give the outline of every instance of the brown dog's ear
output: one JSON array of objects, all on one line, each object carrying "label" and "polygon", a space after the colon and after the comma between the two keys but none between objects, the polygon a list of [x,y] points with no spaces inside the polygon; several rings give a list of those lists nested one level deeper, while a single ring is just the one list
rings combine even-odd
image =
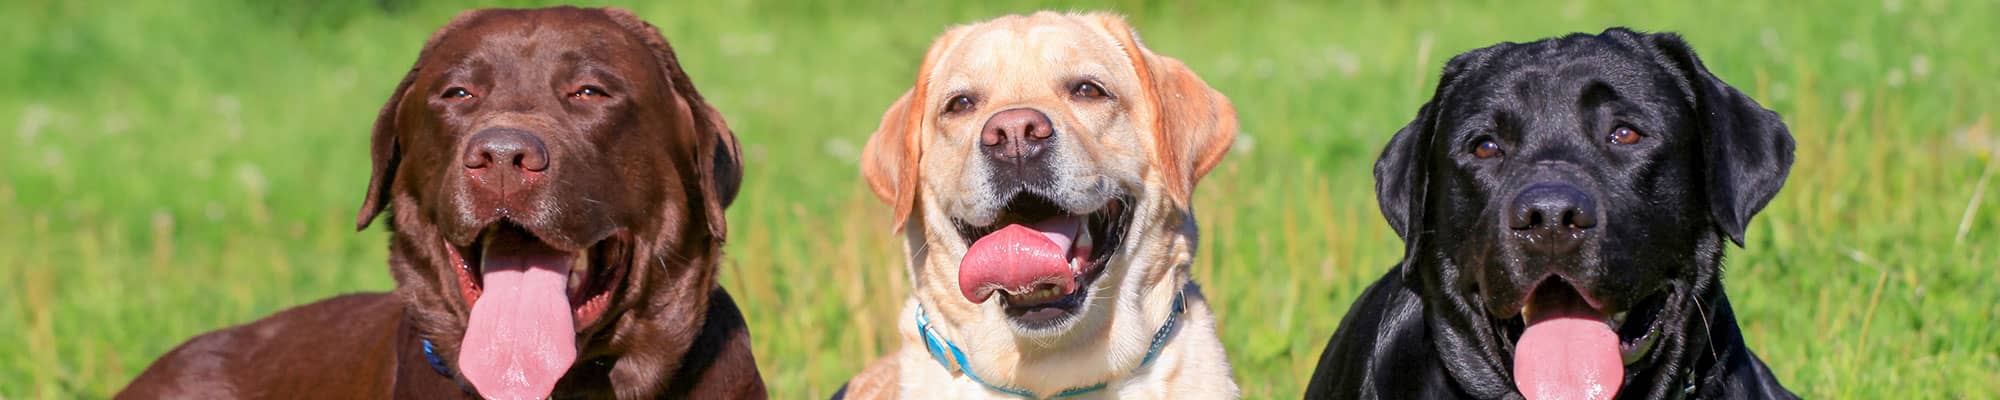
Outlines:
[{"label": "brown dog's ear", "polygon": [[[420,63],[412,66],[396,87],[388,100],[380,109],[371,134],[371,150],[372,172],[364,200],[357,217],[356,226],[357,231],[366,229],[378,215],[389,206],[391,188],[401,159],[399,127],[400,110],[404,99],[409,93],[421,69]],[[444,36],[484,14],[484,10],[469,10],[460,13],[426,40],[416,59],[421,63]]]},{"label": "brown dog's ear", "polygon": [[862,151],[860,168],[863,176],[876,196],[893,207],[893,230],[900,232],[914,212],[919,182],[919,167],[922,143],[920,137],[929,115],[925,105],[932,68],[944,51],[962,35],[966,28],[958,27],[949,30],[935,39],[919,69],[913,86],[885,111],[878,129],[872,133]]},{"label": "brown dog's ear", "polygon": [[372,171],[365,197],[356,220],[356,231],[365,230],[372,222],[388,205],[391,187],[401,157],[399,140],[396,133],[396,122],[400,105],[418,73],[418,68],[412,68],[400,82],[385,105],[380,109],[371,134],[371,148]]},{"label": "brown dog's ear", "polygon": [[1171,199],[1183,208],[1192,207],[1191,196],[1195,184],[1218,164],[1227,153],[1239,129],[1236,113],[1228,98],[1211,87],[1179,60],[1155,53],[1146,47],[1129,24],[1120,17],[1109,14],[1094,14],[1086,17],[1094,20],[1101,29],[1118,40],[1133,64],[1145,92],[1140,101],[1146,103],[1152,125],[1155,170],[1160,172]]},{"label": "brown dog's ear", "polygon": [[670,83],[670,88],[687,109],[696,136],[691,154],[693,178],[682,182],[703,206],[704,218],[710,234],[719,241],[726,238],[726,209],[733,201],[740,187],[742,176],[739,148],[735,137],[718,111],[705,101],[681,66],[671,46],[657,28],[624,9],[610,7],[602,9],[604,14],[649,48],[661,70],[661,78]]},{"label": "brown dog's ear", "polygon": [[[696,177],[710,234],[717,239],[726,239],[726,209],[738,194],[742,178],[742,173],[740,148],[732,131],[718,111],[700,98],[689,83],[687,90],[676,90],[689,106],[699,139],[696,147],[695,161]],[[686,81],[686,75],[676,76],[676,82]],[[673,68],[678,71],[678,64]]]}]

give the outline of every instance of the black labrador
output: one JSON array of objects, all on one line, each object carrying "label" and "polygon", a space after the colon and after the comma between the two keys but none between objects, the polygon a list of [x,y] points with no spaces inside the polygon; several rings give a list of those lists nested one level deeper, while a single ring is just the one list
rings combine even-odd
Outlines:
[{"label": "black labrador", "polygon": [[1725,240],[1741,245],[1747,222],[1779,192],[1793,160],[1794,143],[1779,116],[1712,75],[1679,36],[1614,28],[1597,35],[1579,34],[1522,44],[1504,43],[1464,53],[1448,61],[1433,97],[1385,148],[1374,169],[1380,210],[1406,243],[1405,260],[1363,293],[1329,342],[1305,395],[1307,399],[1414,398],[1794,398],[1746,346],[1721,284]]}]

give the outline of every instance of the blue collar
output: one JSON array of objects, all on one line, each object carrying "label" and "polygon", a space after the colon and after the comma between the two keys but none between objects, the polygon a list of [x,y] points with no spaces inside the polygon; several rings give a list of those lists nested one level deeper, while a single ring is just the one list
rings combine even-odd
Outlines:
[{"label": "blue collar", "polygon": [[427,339],[422,339],[422,349],[431,367],[440,374],[446,377],[452,377],[452,373],[441,358],[437,355],[431,340]]},{"label": "blue collar", "polygon": [[[973,372],[963,352],[952,341],[944,339],[930,326],[927,316],[920,305],[915,315],[915,321],[930,354],[949,371],[956,370],[991,390],[1029,399],[1044,399],[1024,389],[1001,386],[987,382]],[[1178,324],[1178,319],[1185,309],[1185,289],[1176,292],[1171,312],[1164,323],[1155,333],[1149,349],[1142,361],[1136,369],[1145,367],[1154,361],[1171,336]],[[1104,389],[1108,383],[1099,384],[1063,390],[1046,398],[1072,397]]]}]

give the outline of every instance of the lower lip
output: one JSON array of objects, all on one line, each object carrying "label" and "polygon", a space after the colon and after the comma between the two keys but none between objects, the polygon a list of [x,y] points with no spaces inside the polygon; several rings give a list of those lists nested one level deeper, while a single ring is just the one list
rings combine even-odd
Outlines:
[{"label": "lower lip", "polygon": [[1016,323],[1035,328],[1043,328],[1055,325],[1072,316],[1083,306],[1088,297],[1097,274],[1102,272],[1101,266],[1097,271],[1085,272],[1091,275],[1081,283],[1076,291],[1055,300],[1032,305],[1021,306],[1011,305],[1006,306],[1005,310],[1009,318]]}]

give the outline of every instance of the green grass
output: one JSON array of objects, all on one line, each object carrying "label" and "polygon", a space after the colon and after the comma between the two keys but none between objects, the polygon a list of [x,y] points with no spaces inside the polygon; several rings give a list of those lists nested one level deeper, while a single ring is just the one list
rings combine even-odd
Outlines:
[{"label": "green grass", "polygon": [[[1786,188],[1750,226],[1747,248],[1731,251],[1727,281],[1748,341],[1792,390],[1814,398],[1993,398],[2000,391],[2000,220],[2000,129],[1992,122],[2000,108],[2000,53],[1992,50],[2000,4],[1989,0],[1850,1],[1776,5],[1753,1],[1595,3],[1533,0],[1521,2],[1364,2],[1336,4],[1129,1],[1104,4],[937,4],[913,2],[648,2],[633,8],[668,34],[693,78],[739,132],[748,166],[743,193],[730,212],[732,238],[722,279],[748,314],[762,371],[777,398],[820,398],[888,348],[906,284],[884,206],[868,194],[856,171],[857,151],[887,105],[906,88],[928,42],[948,25],[1038,9],[1111,9],[1127,14],[1154,49],[1185,61],[1238,105],[1244,131],[1231,155],[1196,191],[1204,237],[1195,274],[1212,296],[1238,380],[1250,398],[1296,398],[1323,345],[1359,290],[1395,261],[1401,245],[1376,212],[1369,168],[1380,147],[1426,97],[1443,60],[1470,48],[1620,25],[1683,32],[1717,74],[1784,115],[1799,143],[1798,161]],[[366,134],[374,115],[429,33],[461,6],[384,0],[293,8],[224,0],[157,2],[15,0],[0,10],[0,243],[0,398],[106,398],[164,351],[193,335],[343,292],[389,290],[384,231],[351,231],[367,175]]]}]

